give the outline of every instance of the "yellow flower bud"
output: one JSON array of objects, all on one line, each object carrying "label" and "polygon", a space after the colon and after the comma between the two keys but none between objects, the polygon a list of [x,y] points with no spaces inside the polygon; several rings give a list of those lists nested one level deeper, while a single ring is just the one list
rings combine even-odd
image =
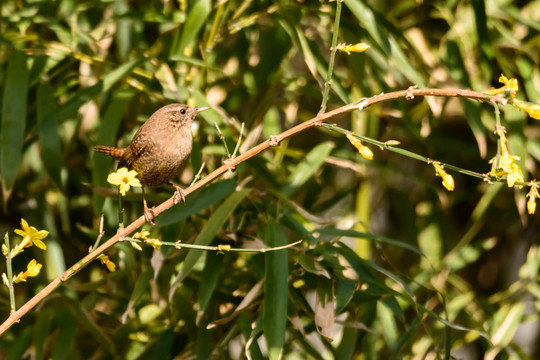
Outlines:
[{"label": "yellow flower bud", "polygon": [[534,196],[530,196],[527,202],[527,209],[529,214],[534,214],[536,209],[536,199]]},{"label": "yellow flower bud", "polygon": [[335,48],[339,51],[344,52],[350,55],[351,52],[356,52],[360,53],[365,51],[369,49],[370,45],[363,43],[352,44],[348,45],[344,43],[340,44]]},{"label": "yellow flower bud", "polygon": [[514,100],[513,103],[516,107],[525,111],[529,114],[529,116],[535,119],[540,120],[540,104],[526,102],[518,100]]},{"label": "yellow flower bud", "polygon": [[365,159],[372,160],[373,158],[373,154],[371,150],[367,146],[363,145],[359,139],[355,137],[354,138],[354,133],[351,132],[346,134],[347,139],[351,142],[351,143],[359,152]]},{"label": "yellow flower bud", "polygon": [[435,167],[436,175],[441,177],[443,181],[442,182],[443,185],[447,190],[452,191],[454,190],[454,181],[453,177],[444,170],[444,166],[439,163],[441,162],[434,162],[431,164]]}]

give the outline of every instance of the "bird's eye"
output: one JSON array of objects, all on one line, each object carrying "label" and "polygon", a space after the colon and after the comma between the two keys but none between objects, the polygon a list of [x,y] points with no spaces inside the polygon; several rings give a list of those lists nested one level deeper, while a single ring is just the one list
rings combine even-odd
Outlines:
[{"label": "bird's eye", "polygon": [[179,112],[183,115],[187,114],[186,113],[186,109],[180,109],[180,111]]}]

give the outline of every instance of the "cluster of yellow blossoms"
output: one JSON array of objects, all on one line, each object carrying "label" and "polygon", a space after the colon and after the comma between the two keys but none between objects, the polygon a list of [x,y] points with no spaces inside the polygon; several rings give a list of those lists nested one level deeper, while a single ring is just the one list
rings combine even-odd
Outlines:
[{"label": "cluster of yellow blossoms", "polygon": [[[29,225],[26,220],[21,219],[21,229],[16,229],[15,232],[23,238],[21,242],[17,244],[14,248],[10,249],[4,243],[2,246],[2,252],[5,257],[9,259],[12,259],[24,251],[24,249],[34,245],[40,249],[44,250],[48,249],[42,240],[48,236],[49,232],[45,230],[38,230],[34,227]],[[21,272],[10,280],[5,272],[2,275],[2,279],[4,284],[9,287],[10,282],[17,283],[26,281],[28,277],[36,277],[40,272],[42,265],[38,263],[34,258],[27,265],[27,271]]]},{"label": "cluster of yellow blossoms", "polygon": [[[489,175],[498,179],[506,176],[507,187],[512,187],[517,184],[520,188],[523,187],[524,177],[522,170],[516,161],[521,159],[511,154],[508,147],[508,141],[505,128],[499,124],[496,125],[495,133],[499,138],[497,155],[490,162],[492,165]],[[540,104],[527,102],[516,99],[516,94],[519,89],[517,79],[513,78],[509,79],[502,74],[498,80],[504,85],[499,88],[488,90],[486,93],[490,95],[504,95],[509,102],[517,108],[526,111],[533,119],[540,119]],[[441,177],[443,186],[450,191],[454,190],[454,178],[444,170],[444,165],[436,161],[427,161],[433,165],[436,175]],[[529,214],[533,214],[536,209],[536,199],[540,197],[539,186],[534,179],[525,185],[530,186],[530,190],[527,195],[527,210]],[[373,152],[366,146],[355,136],[353,132],[348,132],[346,137],[365,159],[373,160]],[[346,46],[341,43],[337,50],[347,52],[354,51],[352,45]],[[362,45],[358,49],[365,49]]]},{"label": "cluster of yellow blossoms", "polygon": [[[497,155],[492,161],[492,167],[490,175],[497,177],[506,176],[506,180],[509,187],[513,186],[517,183],[524,183],[524,178],[523,173],[520,167],[515,161],[521,159],[517,156],[511,155],[508,146],[508,142],[505,129],[500,125],[496,125],[495,134],[499,135],[499,150]],[[509,79],[505,76],[502,73],[498,81],[505,85],[496,89],[490,89],[487,93],[493,95],[506,94],[511,104],[517,108],[526,112],[534,119],[540,119],[540,104],[527,102],[516,99],[516,94],[519,89],[517,79],[513,78]],[[534,180],[527,183],[531,190],[527,194],[527,210],[529,214],[534,214],[536,209],[536,199],[540,197],[538,186]],[[524,185],[518,185],[520,188]]]}]

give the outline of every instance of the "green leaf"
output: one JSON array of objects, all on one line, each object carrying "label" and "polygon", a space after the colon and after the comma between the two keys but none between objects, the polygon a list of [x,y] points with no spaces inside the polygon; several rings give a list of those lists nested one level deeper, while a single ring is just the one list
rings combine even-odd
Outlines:
[{"label": "green leaf", "polygon": [[191,44],[192,44],[201,28],[205,25],[211,9],[211,1],[207,0],[198,0],[188,14],[186,21],[181,28],[182,34],[179,41],[173,49],[174,49],[170,56],[180,56],[184,55],[185,48]]},{"label": "green leaf", "polygon": [[0,172],[4,185],[5,189],[11,189],[14,183],[22,156],[26,120],[28,88],[28,70],[26,62],[27,58],[25,54],[19,51],[14,51],[9,57],[6,74],[2,104],[2,120],[0,136]]},{"label": "green leaf", "polygon": [[192,194],[186,200],[186,206],[175,206],[163,213],[160,217],[156,219],[156,227],[163,227],[179,222],[224,199],[236,190],[237,183],[235,179],[228,179],[227,180],[219,181],[205,187],[199,191]]},{"label": "green leaf", "polygon": [[76,319],[77,319],[79,324],[83,325],[90,334],[96,340],[101,344],[101,348],[106,351],[110,354],[114,354],[116,351],[116,346],[114,341],[110,338],[109,333],[100,327],[95,321],[94,317],[85,309],[81,303],[73,299],[68,298],[64,297],[63,300]]},{"label": "green leaf", "polygon": [[250,346],[247,350],[252,360],[263,360],[264,358],[260,349],[258,343],[255,338],[258,332],[256,326],[253,330],[251,327],[251,321],[249,317],[246,312],[241,312],[239,318],[239,322],[243,337],[246,344],[249,342]]},{"label": "green leaf", "polygon": [[33,329],[33,325],[29,324],[27,326],[22,328],[20,333],[18,333],[13,342],[9,342],[9,353],[5,353],[5,360],[18,360],[23,359],[26,351],[31,342],[32,338]]},{"label": "green leaf", "polygon": [[50,308],[46,310],[38,312],[34,328],[33,326],[32,343],[36,354],[36,358],[42,358],[44,354],[45,350],[45,344],[47,338],[51,332],[52,322],[52,318],[53,314]]},{"label": "green leaf", "polygon": [[[245,188],[234,193],[227,198],[215,211],[201,231],[193,244],[200,245],[209,245],[213,240],[216,234],[229,216],[231,216],[235,209],[244,198],[249,194],[251,190]],[[171,298],[176,288],[191,272],[195,264],[201,255],[203,250],[190,249],[183,264],[181,272],[177,275],[172,284],[169,296]]]},{"label": "green leaf", "polygon": [[350,302],[354,295],[356,288],[356,281],[346,278],[336,278],[336,291],[335,295],[336,299],[336,308],[335,313],[337,314],[341,313]]},{"label": "green leaf", "polygon": [[152,268],[148,268],[140,274],[135,284],[135,286],[129,300],[127,308],[122,316],[122,320],[125,321],[129,315],[136,305],[141,296],[146,293],[153,275],[154,273]]},{"label": "green leaf", "polygon": [[[265,255],[265,275],[264,292],[263,315],[263,332],[268,348],[268,355],[270,359],[279,359],[281,354],[285,338],[285,333],[287,320],[288,268],[288,250],[271,251]],[[283,246],[287,244],[287,237],[282,227],[278,223],[271,222],[266,225],[264,238],[267,245],[271,247]]]},{"label": "green leaf", "polygon": [[171,352],[172,354],[175,338],[175,333],[173,329],[170,328],[163,331],[159,334],[158,340],[155,346],[150,359],[160,360],[161,359],[166,359],[171,358]]},{"label": "green leaf", "polygon": [[38,135],[41,147],[41,156],[46,170],[51,178],[60,190],[62,187],[60,173],[62,160],[61,157],[61,145],[60,138],[58,134],[58,120],[56,114],[56,110],[54,94],[54,89],[49,83],[39,84],[37,91],[37,113]]},{"label": "green leaf", "polygon": [[[417,70],[413,67],[395,38],[396,33],[391,33],[387,30],[388,24],[382,15],[374,11],[362,1],[358,0],[345,0],[344,3],[351,11],[360,23],[367,31],[376,43],[383,51],[387,55],[386,61],[392,60],[392,69],[396,70],[407,78],[411,82],[421,87],[424,87],[424,80]],[[402,34],[397,33],[401,40],[405,40]]]},{"label": "green leaf", "polygon": [[323,228],[315,230],[313,234],[317,233],[321,236],[331,236],[332,238],[345,236],[346,237],[351,237],[370,240],[375,242],[388,244],[394,246],[404,248],[425,257],[423,253],[416,247],[401,241],[396,240],[386,237],[378,235],[367,233],[360,232],[355,230],[345,229],[332,228]]},{"label": "green leaf", "polygon": [[511,305],[510,304],[502,306],[493,317],[494,325],[492,328],[493,332],[491,340],[494,345],[503,348],[508,346],[514,337],[518,327],[519,326],[525,311],[525,303],[521,302],[518,302]]},{"label": "green leaf", "polygon": [[[97,144],[100,145],[114,146],[119,126],[124,116],[126,109],[135,93],[131,90],[121,90],[113,93],[111,101],[107,108],[98,128],[98,133]],[[104,154],[94,153],[92,169],[92,184],[96,186],[108,186],[106,180],[111,169],[112,158]],[[105,198],[94,192],[93,199],[94,212],[97,214],[100,213]]]},{"label": "green leaf", "polygon": [[56,318],[57,328],[58,326],[58,331],[57,335],[55,339],[53,350],[50,358],[52,359],[59,360],[68,359],[71,350],[75,348],[74,344],[75,342],[77,331],[77,322],[70,313],[66,311],[62,311]]},{"label": "green leaf", "polygon": [[333,142],[323,142],[311,150],[306,156],[295,168],[291,173],[284,186],[282,187],[281,192],[284,196],[289,196],[298,190],[298,188],[310,179],[313,175],[323,164],[326,158],[330,153],[334,146]]},{"label": "green leaf", "polygon": [[58,118],[60,122],[68,118],[75,116],[80,107],[97,96],[111,89],[113,85],[114,85],[132,72],[134,68],[138,66],[145,61],[145,58],[140,58],[127,63],[126,63],[111,71],[96,84],[79,92],[73,96],[71,100],[59,108],[58,113]]},{"label": "green leaf", "polygon": [[199,310],[204,312],[216,287],[219,276],[221,272],[224,256],[225,255],[214,252],[209,252],[206,257],[205,267],[202,274],[201,279],[199,293]]}]

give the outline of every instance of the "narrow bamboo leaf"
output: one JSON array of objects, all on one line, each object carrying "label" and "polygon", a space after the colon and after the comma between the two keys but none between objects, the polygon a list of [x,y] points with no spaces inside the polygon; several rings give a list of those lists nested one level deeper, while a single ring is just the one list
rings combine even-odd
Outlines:
[{"label": "narrow bamboo leaf", "polygon": [[[98,133],[97,144],[101,145],[114,146],[119,126],[124,115],[127,107],[135,93],[130,90],[120,90],[112,94],[112,99],[106,110],[104,115],[100,122]],[[93,157],[92,184],[96,186],[107,186],[107,176],[111,169],[112,158],[102,154],[95,153]],[[94,213],[100,213],[104,201],[103,197],[94,192],[93,197]]]},{"label": "narrow bamboo leaf", "polygon": [[420,320],[417,316],[412,321],[411,323],[406,330],[406,331],[401,334],[401,336],[393,348],[392,352],[389,357],[389,360],[393,360],[399,358],[400,358],[400,351],[403,346],[411,339],[414,333],[414,331],[418,325]]},{"label": "narrow bamboo leaf", "polygon": [[78,321],[79,324],[83,325],[86,329],[101,345],[103,350],[107,351],[110,354],[114,354],[116,351],[116,346],[113,340],[109,336],[107,331],[103,330],[95,321],[85,308],[83,307],[81,303],[72,299],[68,298],[63,298],[63,300],[66,304],[74,316]]},{"label": "narrow bamboo leaf", "polygon": [[149,359],[166,359],[171,358],[171,354],[173,350],[174,341],[175,333],[173,329],[169,328],[161,332],[151,357]]},{"label": "narrow bamboo leaf", "polygon": [[140,274],[137,280],[126,309],[122,317],[122,321],[126,321],[127,317],[137,303],[137,302],[142,295],[147,292],[148,287],[153,275],[153,268],[147,268],[144,272]]},{"label": "narrow bamboo leaf", "polygon": [[144,60],[144,58],[140,58],[124,64],[109,73],[101,80],[96,84],[79,92],[68,102],[58,109],[58,118],[60,122],[68,118],[75,116],[80,107],[99,94],[108,90],[119,81],[131,73],[134,68],[141,64]]},{"label": "narrow bamboo leaf", "polygon": [[50,359],[61,360],[68,359],[71,350],[74,349],[74,342],[76,337],[77,331],[77,322],[69,312],[64,311],[58,315],[56,320],[58,329],[57,335],[55,339],[53,350]]},{"label": "narrow bamboo leaf", "polygon": [[358,339],[358,334],[360,330],[350,327],[344,327],[341,341],[338,346],[335,350],[335,359],[350,359],[354,358],[353,354],[357,347]]},{"label": "narrow bamboo leaf", "polygon": [[381,324],[382,333],[384,337],[386,343],[390,348],[394,347],[398,340],[399,334],[397,327],[396,319],[392,316],[392,312],[386,305],[382,300],[377,303],[377,317]]},{"label": "narrow bamboo leaf", "polygon": [[[265,263],[265,277],[264,292],[263,315],[263,332],[268,348],[268,357],[271,359],[279,359],[281,355],[285,338],[285,333],[287,320],[288,270],[288,250],[272,251],[266,254]],[[265,231],[265,243],[272,247],[287,245],[287,238],[284,230],[278,223],[271,222],[267,224]]]},{"label": "narrow bamboo leaf", "polygon": [[336,314],[341,313],[350,302],[355,294],[356,286],[356,281],[346,278],[336,278],[336,295],[335,293],[336,300],[336,311],[335,309]]},{"label": "narrow bamboo leaf", "polygon": [[387,32],[381,28],[382,21],[377,20],[375,12],[363,1],[359,0],[345,0],[344,3],[358,19],[360,23],[367,31],[380,48],[381,47],[386,54],[390,53],[391,47]]},{"label": "narrow bamboo leaf", "polygon": [[[200,245],[209,245],[212,241],[219,230],[226,220],[234,211],[234,210],[244,198],[252,190],[248,189],[242,189],[229,196],[215,211],[201,231],[193,244]],[[174,280],[169,296],[172,297],[176,288],[181,282],[186,277],[190,274],[195,264],[201,255],[203,250],[190,249],[182,266],[182,270]]]},{"label": "narrow bamboo leaf", "polygon": [[56,110],[54,94],[54,88],[48,83],[38,85],[37,94],[37,113],[38,135],[41,147],[41,157],[47,172],[58,188],[62,189],[60,173],[61,169],[61,145],[60,138],[58,134],[58,120],[56,114]]},{"label": "narrow bamboo leaf", "polygon": [[416,247],[406,243],[386,237],[378,235],[367,233],[360,232],[355,230],[346,229],[330,228],[323,228],[315,230],[314,233],[317,233],[321,236],[328,236],[335,237],[342,236],[358,238],[370,240],[377,242],[384,243],[395,246],[407,249],[420,255],[425,257],[423,253],[418,249]]},{"label": "narrow bamboo leaf", "polygon": [[[327,78],[328,64],[325,59],[316,48],[316,46],[311,47],[304,32],[300,26],[297,26],[295,21],[292,22],[282,18],[280,18],[280,25],[286,30],[289,35],[299,46],[304,57],[304,60],[313,77],[320,82],[322,82]],[[344,103],[349,103],[349,97],[348,93],[339,80],[333,75],[331,87]]]},{"label": "narrow bamboo leaf", "polygon": [[[365,282],[377,288],[384,289],[390,296],[399,297],[404,300],[409,304],[417,309],[420,314],[426,313],[443,324],[456,330],[473,332],[489,340],[489,336],[484,332],[454,324],[443,318],[433,311],[428,309],[420,303],[416,301],[414,296],[412,296],[412,292],[408,286],[404,287],[406,291],[404,292],[398,292],[387,286],[382,279],[376,279],[368,268],[369,267],[378,271],[398,282],[403,285],[405,283],[400,278],[399,281],[395,275],[388,276],[391,274],[386,270],[381,268],[377,265],[360,258],[358,255],[344,244],[339,244],[340,246],[336,247],[336,251],[343,255],[359,275]],[[367,323],[367,321],[362,322]]]},{"label": "narrow bamboo leaf", "polygon": [[205,267],[203,272],[201,278],[199,293],[199,307],[200,311],[204,312],[216,287],[219,276],[220,275],[224,257],[224,255],[216,252],[211,252],[207,254]]},{"label": "narrow bamboo leaf", "polygon": [[334,337],[335,313],[334,314],[335,303],[333,293],[333,280],[322,277],[320,277],[317,286],[317,293],[315,309],[315,323],[317,327],[317,330],[327,341],[332,342]]},{"label": "narrow bamboo leaf", "polygon": [[479,43],[478,50],[480,50],[481,66],[484,77],[491,76],[493,56],[493,49],[491,46],[492,42],[488,28],[487,22],[486,5],[484,0],[473,0],[472,3],[475,16],[475,21],[477,32],[477,38]]},{"label": "narrow bamboo leaf", "polygon": [[251,327],[251,320],[247,314],[247,312],[242,312],[239,318],[239,322],[244,339],[246,345],[249,341],[250,345],[246,351],[251,359],[256,360],[263,360],[264,358],[261,351],[257,341],[253,337],[255,336],[254,331]]},{"label": "narrow bamboo leaf", "polygon": [[32,339],[33,325],[29,325],[24,327],[20,333],[18,333],[14,340],[9,346],[9,353],[5,353],[5,360],[18,360],[23,359],[26,352],[30,344]]},{"label": "narrow bamboo leaf", "polygon": [[206,24],[206,20],[211,10],[211,1],[207,0],[201,0],[196,2],[192,9],[190,10],[186,20],[181,29],[182,34],[178,43],[175,47],[171,56],[180,56],[185,55],[184,52],[185,48],[193,42],[201,28]]},{"label": "narrow bamboo leaf", "polygon": [[14,183],[20,163],[22,157],[23,143],[25,132],[26,114],[28,90],[28,70],[26,62],[27,58],[25,54],[19,51],[14,51],[9,57],[6,74],[2,104],[2,120],[0,138],[0,172],[5,188],[11,189]]},{"label": "narrow bamboo leaf", "polygon": [[132,33],[134,27],[133,20],[128,16],[129,8],[127,1],[114,1],[114,9],[115,15],[118,19],[115,33],[116,42],[118,46],[118,51],[122,59],[125,60],[129,58],[129,54],[132,49],[133,40]]},{"label": "narrow bamboo leaf", "polygon": [[315,172],[322,166],[326,158],[330,153],[334,146],[333,142],[325,142],[318,145],[310,151],[307,155],[295,168],[291,173],[285,185],[281,190],[281,193],[285,196],[290,196],[301,186],[312,177]]},{"label": "narrow bamboo leaf", "polygon": [[237,183],[234,179],[228,179],[222,181],[216,182],[206,187],[190,196],[186,199],[187,206],[175,206],[163,213],[156,221],[156,227],[164,227],[179,222],[224,199],[228,196],[233,193],[236,187]]},{"label": "narrow bamboo leaf", "polygon": [[474,103],[468,100],[460,100],[466,115],[465,117],[468,123],[470,128],[473,133],[477,143],[480,154],[483,157],[485,157],[487,152],[487,141],[484,126],[481,119],[481,103]]},{"label": "narrow bamboo leaf", "polygon": [[361,25],[365,28],[377,44],[393,62],[392,68],[400,73],[413,83],[421,87],[425,86],[424,79],[417,70],[413,67],[398,43],[395,36],[401,37],[400,39],[406,41],[402,34],[394,32],[390,32],[382,26],[387,23],[383,16],[375,12],[361,0],[346,0],[345,3],[358,20]]},{"label": "narrow bamboo leaf", "polygon": [[496,329],[491,338],[492,343],[498,347],[503,348],[509,345],[512,340],[521,321],[525,310],[525,305],[523,302],[519,302],[512,305],[503,306],[493,318],[503,318],[499,325],[493,328]]},{"label": "narrow bamboo leaf", "polygon": [[34,328],[33,326],[32,342],[32,346],[35,352],[37,358],[43,358],[45,347],[46,340],[51,333],[52,319],[53,313],[52,315],[51,309],[46,309],[48,310],[38,312]]}]

